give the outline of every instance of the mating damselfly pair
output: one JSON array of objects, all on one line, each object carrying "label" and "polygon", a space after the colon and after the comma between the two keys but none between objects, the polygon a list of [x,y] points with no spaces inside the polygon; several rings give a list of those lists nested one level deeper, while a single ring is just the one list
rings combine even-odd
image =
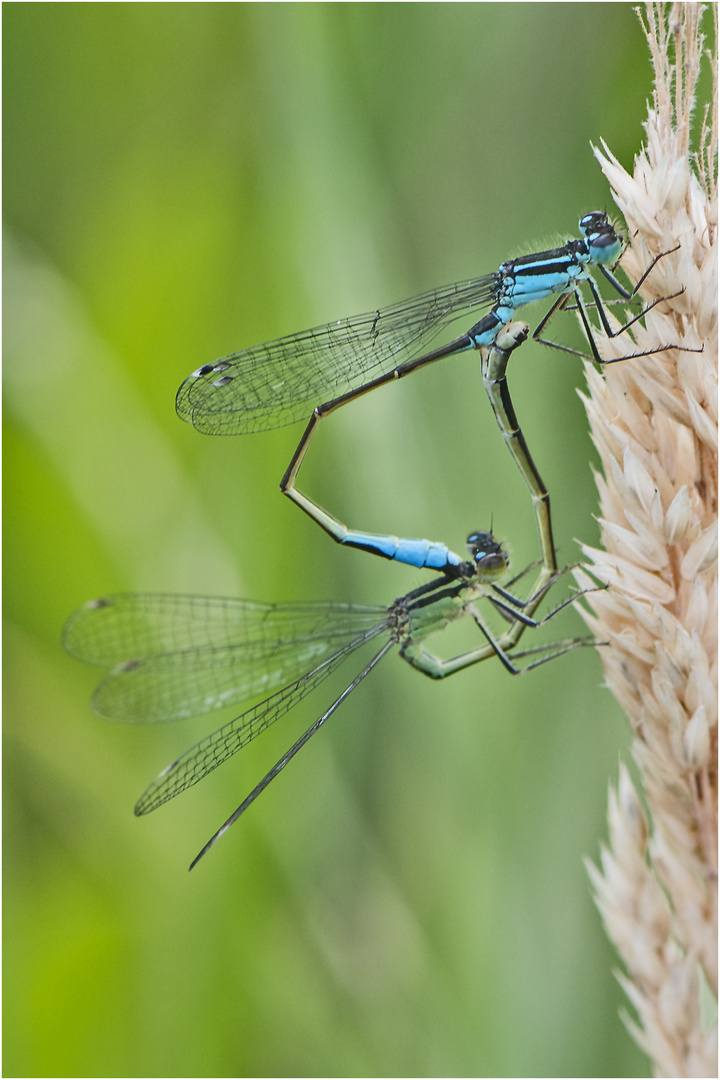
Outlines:
[{"label": "mating damselfly pair", "polygon": [[[240,600],[144,595],[122,595],[91,602],[69,619],[65,631],[65,646],[79,659],[111,669],[97,689],[93,704],[103,716],[146,723],[204,714],[273,689],[271,696],[211,734],[165,769],[140,798],[135,813],[144,814],[198,781],[290,709],[360,647],[382,637],[382,645],[342,693],[269,772],[207,844],[192,865],[215,843],[391,648],[431,678],[441,678],[496,655],[511,673],[531,669],[588,641],[579,639],[517,651],[524,629],[545,623],[570,600],[537,621],[533,615],[558,573],[547,492],[517,422],[506,381],[508,356],[528,335],[526,324],[508,324],[525,304],[553,296],[557,297],[532,337],[550,345],[541,335],[553,314],[575,303],[594,359],[602,363],[590,312],[597,311],[604,334],[617,337],[665,298],[659,296],[625,324],[614,329],[590,270],[597,267],[624,300],[632,300],[657,258],[632,290],[624,289],[613,273],[624,243],[605,214],[594,211],[580,219],[581,238],[559,248],[504,263],[495,274],[432,291],[414,299],[245,350],[199,368],[182,384],[177,397],[177,413],[204,434],[237,434],[261,431],[310,418],[280,487],[338,542],[441,574],[384,608],[337,604],[266,605]],[[525,602],[497,583],[509,568],[506,554],[490,533],[473,533],[469,539],[470,560],[463,559],[441,543],[367,533],[349,529],[295,488],[296,476],[319,420],[356,398],[437,360],[472,349],[480,353],[483,381],[502,434],[530,490],[541,539],[542,565]],[[449,623],[468,616],[482,633],[481,646],[445,662],[426,651],[424,641]],[[447,324],[484,306],[491,310],[466,333],[429,353],[426,346]],[[477,606],[481,599],[501,613],[510,625],[501,635],[493,633]],[[536,657],[521,669],[515,660]]]}]

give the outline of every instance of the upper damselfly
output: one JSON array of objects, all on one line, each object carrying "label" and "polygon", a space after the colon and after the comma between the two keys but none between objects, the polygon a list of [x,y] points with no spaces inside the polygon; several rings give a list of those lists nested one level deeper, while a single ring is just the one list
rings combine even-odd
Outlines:
[{"label": "upper damselfly", "polygon": [[[625,242],[604,212],[590,212],[579,220],[582,237],[557,248],[504,262],[495,273],[431,291],[409,300],[246,349],[199,368],[180,385],[176,403],[178,414],[202,433],[231,435],[275,429],[309,417],[307,427],[281,483],[281,489],[338,542],[414,565],[439,569],[443,553],[432,552],[433,562],[423,562],[422,548],[396,549],[387,537],[349,529],[295,487],[297,474],[319,420],[361,395],[445,357],[478,348],[484,358],[484,369],[503,367],[511,350],[525,337],[506,333],[504,328],[524,305],[554,296],[558,298],[532,335],[547,344],[540,336],[550,318],[574,296],[594,359],[602,363],[580,286],[588,288],[606,334],[613,337],[627,330],[665,297],[658,298],[623,326],[613,331],[591,271],[597,268],[623,299],[631,300],[660,257],[653,261],[631,292],[623,287],[613,273]],[[557,569],[546,492],[521,435],[509,444],[534,497],[545,565],[550,573]],[[425,351],[430,342],[453,321],[488,306],[490,311],[461,336],[433,351]],[[501,392],[489,396],[505,439],[518,428],[505,384]]]},{"label": "upper damselfly", "polygon": [[[203,434],[234,435],[270,430],[300,421],[317,409],[326,412],[386,382],[392,381],[438,359],[470,349],[492,345],[501,327],[513,320],[522,306],[551,296],[573,294],[586,281],[600,313],[605,309],[589,270],[599,268],[623,298],[628,299],[638,290],[626,291],[609,269],[620,258],[624,242],[604,212],[591,212],[579,220],[583,239],[570,241],[562,247],[506,261],[492,274],[432,290],[406,301],[251,347],[200,367],[182,383],[176,398],[177,414]],[[491,311],[459,338],[431,352],[424,352],[425,346],[451,322],[482,307],[491,307]],[[605,333],[617,335],[607,324]]]}]

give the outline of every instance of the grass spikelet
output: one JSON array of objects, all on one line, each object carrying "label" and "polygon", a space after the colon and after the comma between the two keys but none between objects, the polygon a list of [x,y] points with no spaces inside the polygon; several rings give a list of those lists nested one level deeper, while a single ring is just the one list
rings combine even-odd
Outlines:
[{"label": "grass spikelet", "polygon": [[[586,618],[597,637],[610,643],[601,653],[607,685],[628,715],[641,791],[638,795],[624,766],[609,799],[609,839],[598,866],[588,866],[599,910],[626,969],[620,978],[635,1013],[625,1024],[651,1060],[655,1076],[696,1077],[717,1076],[717,1022],[702,1017],[701,995],[717,994],[717,296],[717,64],[711,55],[715,81],[713,101],[700,118],[696,154],[691,154],[690,136],[703,43],[699,30],[703,9],[695,4],[652,5],[641,20],[653,58],[655,85],[645,127],[646,142],[630,175],[605,145],[595,152],[627,223],[630,241],[622,266],[637,281],[653,258],[666,251],[641,289],[644,301],[672,297],[649,313],[635,335],[638,350],[663,350],[605,368],[602,375],[587,364],[588,394],[584,399],[602,470],[597,479],[603,549],[583,548],[594,574],[612,587],[591,597],[592,614]],[[628,354],[628,335],[600,343],[605,360]]]}]

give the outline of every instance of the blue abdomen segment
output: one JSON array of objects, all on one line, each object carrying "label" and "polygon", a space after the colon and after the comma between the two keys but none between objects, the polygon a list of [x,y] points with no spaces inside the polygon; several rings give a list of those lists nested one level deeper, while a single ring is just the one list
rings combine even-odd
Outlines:
[{"label": "blue abdomen segment", "polygon": [[441,543],[418,539],[409,539],[350,531],[340,542],[344,545],[375,553],[383,557],[415,567],[443,571],[450,567],[459,567],[464,560]]}]

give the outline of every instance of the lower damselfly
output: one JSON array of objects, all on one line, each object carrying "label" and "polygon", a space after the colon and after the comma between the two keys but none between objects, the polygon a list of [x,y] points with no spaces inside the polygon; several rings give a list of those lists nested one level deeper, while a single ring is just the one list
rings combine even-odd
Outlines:
[{"label": "lower damselfly", "polygon": [[[538,627],[578,598],[572,596],[539,621],[530,616],[554,578],[526,603],[497,583],[507,572],[508,556],[489,532],[477,532],[467,538],[471,558],[453,580],[444,574],[394,601],[389,607],[336,603],[265,604],[246,600],[159,594],[114,594],[85,604],[68,619],[62,636],[66,650],[77,659],[109,670],[94,692],[93,708],[111,720],[148,724],[204,715],[270,691],[270,696],[207,736],[163,770],[137,801],[135,815],[145,815],[200,781],[295,706],[365,644],[382,644],[337,698],[278,761],[202,849],[190,869],[236,821],[378,663],[395,647],[404,660],[432,679],[441,679],[494,656],[513,674],[524,673],[579,646],[596,644],[588,639],[571,639],[513,653],[522,626]],[[469,617],[482,634],[484,644],[450,659],[441,659],[426,649],[426,640],[454,621]],[[494,634],[476,605],[486,599],[510,624],[500,636]]]}]

